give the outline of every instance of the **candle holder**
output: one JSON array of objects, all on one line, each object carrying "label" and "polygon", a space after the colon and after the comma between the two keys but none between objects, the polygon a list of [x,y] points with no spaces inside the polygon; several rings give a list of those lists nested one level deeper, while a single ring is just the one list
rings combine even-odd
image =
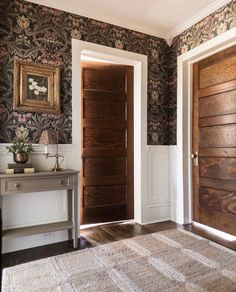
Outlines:
[{"label": "candle holder", "polygon": [[[64,160],[64,156],[58,153],[58,134],[57,132],[56,149],[56,154],[52,154],[48,153],[48,145],[51,144],[55,144],[55,139],[51,136],[47,130],[44,130],[41,135],[40,142],[38,143],[46,145],[45,146],[45,151],[44,156],[45,154],[46,159],[49,158],[55,158],[55,164],[53,168],[52,167],[52,171],[57,172],[62,170],[61,166],[60,165]],[[61,162],[60,160],[59,162],[59,158],[62,158]]]},{"label": "candle holder", "polygon": [[[53,168],[52,167],[52,171],[57,172],[62,170],[64,168],[61,168],[60,163],[62,163],[64,160],[64,156],[59,154],[58,155],[58,151],[56,154],[45,153],[46,160],[47,158],[51,158],[55,157],[56,161],[55,159],[55,164]],[[59,163],[59,158],[63,158],[62,159]]]}]

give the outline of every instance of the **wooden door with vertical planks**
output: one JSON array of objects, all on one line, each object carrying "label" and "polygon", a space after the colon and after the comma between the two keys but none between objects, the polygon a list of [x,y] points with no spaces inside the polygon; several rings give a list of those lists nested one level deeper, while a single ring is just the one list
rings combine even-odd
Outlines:
[{"label": "wooden door with vertical planks", "polygon": [[82,167],[81,176],[81,224],[97,223],[129,219],[134,219],[134,200],[133,177],[133,67],[129,66],[95,62],[83,62],[82,65]]},{"label": "wooden door with vertical planks", "polygon": [[236,235],[236,45],[219,53],[194,64],[193,69],[193,143],[192,147],[193,151],[193,220],[200,223],[231,234]]}]

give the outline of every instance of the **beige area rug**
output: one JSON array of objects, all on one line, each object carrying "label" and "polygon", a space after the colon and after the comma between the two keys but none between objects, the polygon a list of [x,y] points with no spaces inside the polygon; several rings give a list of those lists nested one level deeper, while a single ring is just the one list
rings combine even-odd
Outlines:
[{"label": "beige area rug", "polygon": [[80,291],[98,291],[104,292],[123,291],[127,292],[150,291],[168,291],[172,292],[185,291],[191,292],[198,291],[217,291],[221,292],[236,291],[236,252],[223,247],[184,230],[172,229],[165,231],[136,237],[107,244],[84,250],[74,252],[40,260],[5,269],[3,273],[3,292],[15,291],[19,292],[38,291],[61,291],[65,292]]}]

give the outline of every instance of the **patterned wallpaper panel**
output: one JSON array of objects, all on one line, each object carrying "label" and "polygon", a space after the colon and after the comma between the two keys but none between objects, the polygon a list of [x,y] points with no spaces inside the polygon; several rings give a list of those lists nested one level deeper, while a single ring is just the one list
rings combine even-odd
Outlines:
[{"label": "patterned wallpaper panel", "polygon": [[[169,63],[167,55],[170,50],[165,40],[98,21],[19,0],[5,0],[0,2],[0,40],[0,77],[0,142],[8,142],[13,140],[16,135],[27,139],[31,142],[38,143],[42,130],[49,129],[55,132],[59,128],[59,139],[61,143],[72,143],[71,130],[72,125],[71,108],[71,63],[72,59],[71,50],[71,39],[73,38],[146,55],[148,56],[148,135],[147,140],[149,144],[169,144],[170,134],[168,123],[168,114],[169,103],[166,94],[168,90],[168,73]],[[32,60],[36,62],[60,65],[62,72],[61,84],[62,114],[57,116],[47,114],[14,112],[12,108],[13,92],[12,84],[13,76],[13,59]]]},{"label": "patterned wallpaper panel", "polygon": [[[236,0],[232,1],[228,4],[182,33],[174,39],[170,49],[165,40],[102,22],[19,0],[5,0],[0,2],[0,129],[0,143],[11,142],[16,136],[26,138],[29,142],[38,143],[41,133],[45,129],[50,129],[53,133],[59,129],[59,137],[60,143],[72,144],[71,129],[72,125],[71,106],[71,39],[73,38],[146,55],[148,56],[148,131],[147,144],[152,145],[176,145],[176,106],[177,56],[226,31],[236,25]],[[21,59],[43,63],[60,65],[62,73],[61,84],[61,96],[62,102],[60,115],[55,115],[35,113],[24,113],[14,112],[12,108],[13,92],[13,59]]]},{"label": "patterned wallpaper panel", "polygon": [[176,112],[177,90],[177,56],[178,56],[190,50],[236,26],[236,0],[232,0],[226,5],[197,23],[176,37],[174,39],[171,48],[170,60],[169,77],[170,75],[169,82],[170,87],[169,90],[169,97],[168,95],[169,103],[168,109],[169,111],[169,116],[168,122],[170,135],[169,144],[176,144]]},{"label": "patterned wallpaper panel", "polygon": [[188,51],[209,40],[227,31],[236,26],[236,0],[232,0],[226,5],[218,10],[197,23],[176,37],[173,42],[173,46],[177,52],[177,55],[180,55]]}]

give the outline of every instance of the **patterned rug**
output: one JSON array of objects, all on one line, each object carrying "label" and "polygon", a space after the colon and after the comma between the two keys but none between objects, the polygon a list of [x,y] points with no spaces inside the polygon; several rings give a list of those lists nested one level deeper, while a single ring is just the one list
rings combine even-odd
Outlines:
[{"label": "patterned rug", "polygon": [[236,291],[236,252],[230,250],[184,230],[172,229],[165,231],[136,237],[107,244],[88,249],[39,260],[5,269],[3,273],[3,292],[54,291],[70,292],[75,291],[89,291],[110,292],[123,291],[127,292],[152,291],[188,292],[217,291],[221,292]]}]

